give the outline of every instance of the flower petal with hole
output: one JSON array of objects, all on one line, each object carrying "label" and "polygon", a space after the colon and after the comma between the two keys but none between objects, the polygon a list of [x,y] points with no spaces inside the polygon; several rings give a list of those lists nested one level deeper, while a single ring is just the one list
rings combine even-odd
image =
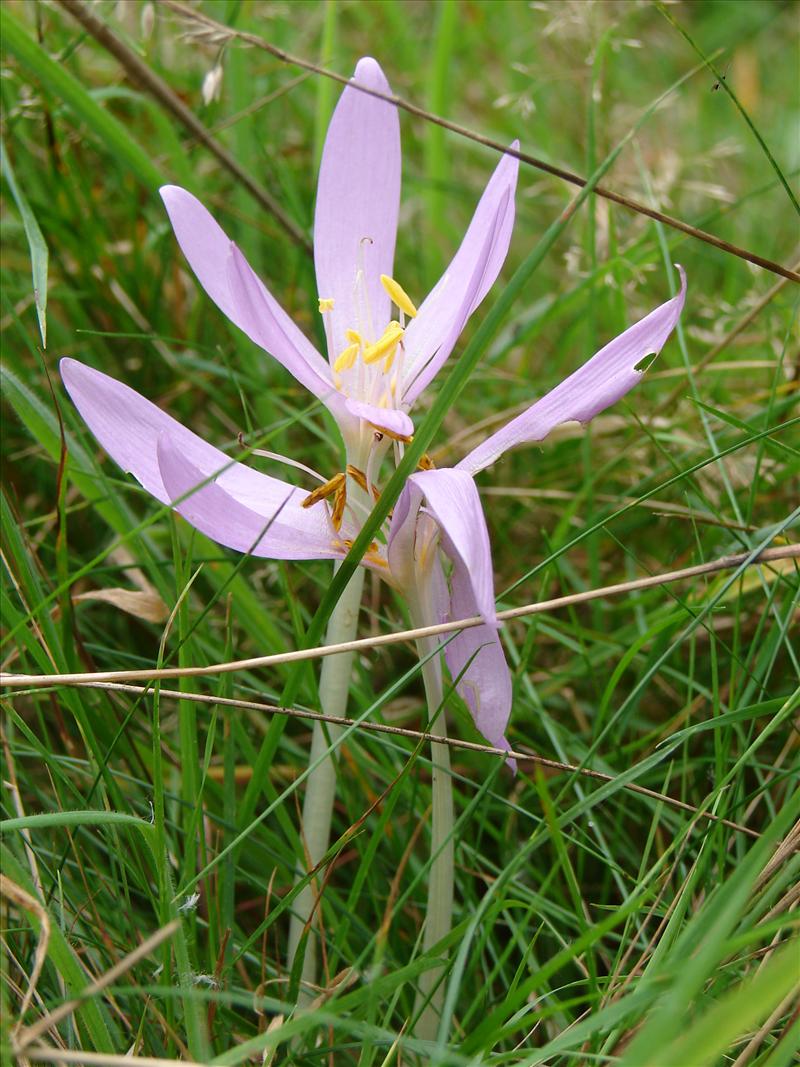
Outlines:
[{"label": "flower petal with hole", "polygon": [[457,469],[474,474],[492,464],[507,450],[517,445],[543,440],[558,424],[575,420],[585,424],[600,412],[618,401],[640,381],[644,370],[640,365],[650,354],[658,355],[678,322],[686,297],[686,279],[684,269],[678,266],[682,284],[677,295],[663,304],[610,342],[580,368],[500,430],[493,434],[457,464]]}]

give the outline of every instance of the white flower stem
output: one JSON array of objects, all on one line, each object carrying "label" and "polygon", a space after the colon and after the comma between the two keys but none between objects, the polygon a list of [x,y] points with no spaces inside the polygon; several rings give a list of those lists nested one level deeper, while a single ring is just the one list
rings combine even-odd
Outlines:
[{"label": "white flower stem", "polygon": [[[448,745],[431,742],[432,784],[431,865],[429,875],[427,907],[423,937],[423,950],[426,954],[451,930],[454,894],[454,811],[449,749]],[[426,638],[417,643],[419,655],[423,662],[422,671],[430,719],[429,730],[433,735],[447,737],[443,697],[440,655],[434,651],[438,643],[436,638]],[[420,976],[415,1014],[421,1011],[414,1032],[416,1038],[433,1041],[437,1036],[445,990],[440,967],[425,972]],[[431,622],[431,617],[422,622],[415,625],[425,625]]]},{"label": "white flower stem", "polygon": [[[336,753],[321,760],[308,777],[303,808],[302,838],[305,851],[305,859],[298,869],[298,879],[304,876],[320,862],[329,847],[330,831],[336,786]],[[291,968],[305,929],[310,928],[305,950],[298,999],[298,1007],[313,999],[317,975],[319,924],[318,897],[323,875],[319,873],[294,899],[290,926],[288,959]],[[321,709],[325,715],[344,716],[347,708],[353,653],[342,653],[323,659],[319,689]],[[355,636],[364,579],[364,568],[358,568],[345,588],[329,620],[325,644],[335,644],[352,640]],[[342,728],[319,722],[314,722],[309,762],[311,766],[328,752],[339,736]]]}]

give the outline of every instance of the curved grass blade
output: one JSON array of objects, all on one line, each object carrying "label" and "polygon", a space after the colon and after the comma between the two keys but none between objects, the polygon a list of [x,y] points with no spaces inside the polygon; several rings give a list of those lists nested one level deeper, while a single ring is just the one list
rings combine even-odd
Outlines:
[{"label": "curved grass blade", "polygon": [[4,141],[0,139],[0,166],[20,214],[28,243],[31,259],[34,300],[42,342],[42,347],[46,349],[46,314],[48,271],[48,248],[35,216],[18,184],[6,150]]}]

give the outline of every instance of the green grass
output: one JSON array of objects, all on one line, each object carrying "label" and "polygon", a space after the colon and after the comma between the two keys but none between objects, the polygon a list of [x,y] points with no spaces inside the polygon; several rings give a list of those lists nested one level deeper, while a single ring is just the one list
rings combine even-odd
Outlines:
[{"label": "green grass", "polygon": [[[455,749],[456,901],[439,1044],[422,1050],[408,1034],[420,974],[437,964],[419,949],[429,861],[430,758],[413,736],[346,730],[324,902],[325,992],[310,1010],[297,1014],[286,952],[310,724],[224,704],[175,700],[154,685],[139,694],[97,689],[3,690],[3,873],[13,886],[4,901],[0,1014],[6,1047],[34,967],[44,912],[50,922],[47,956],[23,1021],[28,1027],[86,987],[176,916],[179,930],[40,1037],[51,1048],[235,1064],[618,1064],[633,1067],[792,1063],[800,1041],[790,993],[800,977],[795,898],[800,858],[781,844],[798,818],[798,568],[793,562],[698,578],[514,620],[501,631],[515,683],[510,741],[576,770],[523,767],[515,780],[489,754]],[[340,588],[328,565],[243,559],[214,545],[158,505],[103,455],[61,389],[56,361],[68,354],[123,379],[217,445],[233,446],[240,430],[331,475],[342,462],[335,424],[285,372],[226,322],[188,273],[154,188],[163,180],[184,184],[205,201],[297,322],[321,344],[312,262],[300,244],[60,7],[16,1],[3,4],[3,327],[2,670],[38,674],[199,665],[287,651],[317,641]],[[569,427],[480,475],[502,609],[795,540],[798,498],[797,292],[788,281],[748,320],[777,277],[588,193],[572,217],[561,217],[576,190],[523,164],[509,262],[416,415],[417,447],[447,466],[479,440],[484,419],[494,428],[670,294],[671,262],[685,265],[690,287],[682,324],[639,389],[580,433]],[[448,0],[277,4],[221,0],[200,5],[213,18],[347,76],[361,54],[377,56],[397,93],[473,130],[589,177],[613,159],[602,184],[786,266],[797,266],[797,117],[791,5],[727,0],[668,7],[685,36],[652,4]],[[183,37],[184,25],[162,5],[147,36],[148,5],[103,3],[93,9],[185,102],[302,232],[310,232],[318,156],[338,86],[232,41],[222,50],[222,96],[206,107],[199,91],[221,48]],[[497,157],[489,150],[402,112],[404,202],[395,275],[419,301],[447,264]],[[397,643],[356,656],[348,715],[419,730],[426,720],[422,681],[412,647]],[[318,708],[317,663],[181,680],[183,694]],[[367,578],[360,634],[407,628],[403,601]],[[164,609],[160,623],[79,594],[120,588],[149,592]],[[465,709],[450,701],[451,733],[479,741]],[[632,783],[684,802],[690,811],[626,788]],[[582,766],[611,776],[605,783],[578,773]]]}]

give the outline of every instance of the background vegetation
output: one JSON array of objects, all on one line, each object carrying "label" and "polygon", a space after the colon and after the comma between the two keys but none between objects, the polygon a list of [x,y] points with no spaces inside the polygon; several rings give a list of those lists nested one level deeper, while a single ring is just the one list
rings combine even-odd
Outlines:
[{"label": "background vegetation", "polygon": [[[790,989],[797,978],[797,708],[797,562],[788,560],[519,619],[502,631],[516,686],[510,738],[515,747],[611,776],[607,783],[528,762],[514,780],[492,755],[457,750],[457,906],[440,1046],[420,1053],[406,1034],[422,960],[415,946],[425,897],[430,761],[414,738],[353,730],[345,744],[324,906],[327,947],[322,994],[310,1012],[295,1017],[285,953],[309,723],[291,719],[280,732],[263,712],[144,693],[62,688],[4,694],[3,722],[5,946],[0,1008],[7,1042],[27,989],[27,1027],[101,976],[172,919],[178,930],[38,1037],[33,1060],[57,1059],[66,1050],[208,1062],[519,1064],[789,1064],[800,1040]],[[334,425],[289,376],[229,324],[195,283],[178,249],[155,189],[174,180],[203,198],[285,306],[312,336],[319,325],[308,249],[57,3],[6,0],[1,88],[3,111],[3,670],[44,673],[212,663],[298,648],[330,579],[330,565],[242,560],[210,543],[157,505],[103,455],[65,396],[55,367],[68,354],[123,379],[219,446],[234,447],[240,430],[332,474],[340,458]],[[591,196],[551,247],[441,427],[434,459],[444,465],[670,294],[672,261],[685,265],[690,285],[682,326],[641,388],[584,432],[565,427],[539,448],[510,455],[480,479],[493,541],[499,608],[557,596],[791,541],[798,500],[796,284],[599,198]],[[475,130],[581,174],[590,174],[652,103],[702,61],[653,2],[257,2],[218,0],[196,10],[347,76],[362,53],[379,58],[397,94]],[[799,167],[796,6],[763,0],[672,3],[667,10],[726,79],[701,66],[661,104],[603,179],[606,185],[791,268],[798,259],[797,211],[773,166],[725,88],[731,88],[791,186]],[[254,47],[202,36],[164,4],[101,1],[92,11],[193,112],[306,238],[312,218],[317,161],[338,86]],[[424,296],[455,249],[497,153],[403,113],[404,195],[396,274],[415,300]],[[426,714],[412,646],[392,645],[358,657],[349,713],[418,730]],[[523,164],[506,281],[576,193],[564,182]],[[285,666],[178,683],[182,692],[279,704],[292,669]],[[362,634],[405,629],[404,608],[386,588],[367,585]],[[316,707],[315,667],[304,670],[297,706]],[[453,708],[452,733],[478,741],[465,713]],[[631,782],[684,802],[684,809],[626,789]],[[218,98],[204,103],[202,83],[217,67]],[[47,343],[43,349],[31,276],[32,258]]]}]

